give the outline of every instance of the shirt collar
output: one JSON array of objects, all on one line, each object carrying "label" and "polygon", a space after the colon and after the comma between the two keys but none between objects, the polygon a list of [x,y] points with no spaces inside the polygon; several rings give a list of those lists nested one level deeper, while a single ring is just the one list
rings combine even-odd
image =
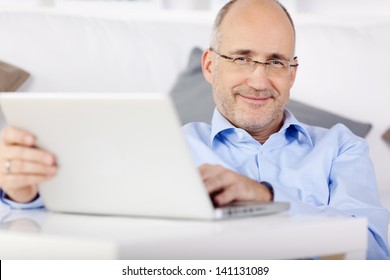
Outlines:
[{"label": "shirt collar", "polygon": [[[287,109],[284,112],[285,118],[284,123],[282,127],[277,134],[284,134],[286,139],[297,140],[301,142],[305,142],[311,146],[313,146],[313,142],[310,135],[306,128],[308,126],[298,121],[292,113],[292,112]],[[210,141],[211,145],[213,145],[214,139],[220,134],[243,133],[248,133],[242,129],[238,128],[234,126],[215,108],[213,115],[211,128]]]},{"label": "shirt collar", "polygon": [[286,109],[285,109],[284,113],[285,117],[284,123],[282,127],[279,132],[281,132],[285,131],[285,134],[287,138],[289,137],[293,137],[298,140],[302,142],[306,142],[308,144],[313,147],[313,141],[307,129],[307,125],[298,121],[290,110]]}]

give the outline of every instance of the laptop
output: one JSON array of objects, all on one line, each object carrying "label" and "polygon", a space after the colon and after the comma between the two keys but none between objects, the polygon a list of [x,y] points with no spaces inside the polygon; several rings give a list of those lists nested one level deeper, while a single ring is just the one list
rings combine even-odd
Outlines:
[{"label": "laptop", "polygon": [[123,215],[155,217],[201,219],[219,219],[230,217],[271,214],[283,211],[289,208],[289,204],[280,202],[266,203],[240,203],[219,208],[214,207],[191,157],[190,151],[182,132],[178,116],[169,95],[160,93],[1,93],[0,103],[8,124],[34,133],[37,138],[37,146],[52,152],[56,155],[59,168],[56,176],[51,180],[40,185],[39,190],[47,209],[60,212],[105,215]]}]

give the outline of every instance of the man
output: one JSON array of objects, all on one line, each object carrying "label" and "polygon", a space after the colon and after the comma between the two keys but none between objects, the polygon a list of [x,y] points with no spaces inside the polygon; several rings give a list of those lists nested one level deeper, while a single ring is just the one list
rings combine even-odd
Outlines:
[{"label": "man", "polygon": [[291,113],[285,109],[297,71],[298,62],[294,56],[295,34],[294,25],[288,13],[278,2],[271,0],[236,0],[228,3],[220,12],[215,22],[211,43],[211,48],[205,51],[202,58],[202,67],[205,78],[212,86],[214,99],[216,106],[211,125],[203,123],[189,123],[183,128],[206,186],[216,204],[223,205],[235,200],[290,201],[292,214],[305,214],[338,215],[367,218],[369,227],[368,259],[390,258],[387,240],[387,232],[389,212],[380,205],[376,188],[375,176],[368,154],[368,147],[364,140],[354,135],[344,125],[337,125],[330,130],[308,126],[297,121]]},{"label": "man", "polygon": [[[296,74],[298,63],[294,56],[295,34],[293,23],[286,10],[274,0],[236,0],[228,3],[220,12],[216,20],[210,49],[204,52],[202,62],[205,77],[212,85],[216,108],[211,125],[203,123],[190,123],[183,128],[206,186],[215,203],[221,206],[235,200],[290,201],[292,214],[306,214],[337,215],[369,218],[369,243],[368,258],[375,259],[389,258],[387,238],[388,211],[380,206],[376,188],[375,177],[368,155],[366,143],[343,126],[338,125],[329,130],[305,125],[298,122],[290,112],[285,109]],[[3,131],[0,149],[0,164],[3,168],[0,173],[1,200],[15,208],[31,208],[43,206],[37,190],[37,184],[49,179],[56,174],[55,156],[34,146],[35,141],[33,134],[14,128],[8,128]]]}]

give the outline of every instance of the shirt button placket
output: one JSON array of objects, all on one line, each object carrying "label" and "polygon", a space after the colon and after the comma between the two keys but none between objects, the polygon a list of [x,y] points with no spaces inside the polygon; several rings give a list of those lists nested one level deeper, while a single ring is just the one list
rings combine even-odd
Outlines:
[{"label": "shirt button placket", "polygon": [[259,151],[257,155],[258,174],[258,181],[261,181],[262,177],[262,174],[261,169],[264,157],[264,153],[262,145],[259,149]]}]

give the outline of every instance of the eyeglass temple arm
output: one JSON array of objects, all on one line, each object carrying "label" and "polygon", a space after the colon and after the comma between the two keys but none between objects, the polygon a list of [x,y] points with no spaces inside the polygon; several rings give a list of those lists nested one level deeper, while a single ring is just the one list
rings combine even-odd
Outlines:
[{"label": "eyeglass temple arm", "polygon": [[[290,67],[295,67],[299,66],[299,63],[295,63],[297,64],[290,65]],[[297,60],[298,58],[296,55],[293,59],[293,60]]]}]

